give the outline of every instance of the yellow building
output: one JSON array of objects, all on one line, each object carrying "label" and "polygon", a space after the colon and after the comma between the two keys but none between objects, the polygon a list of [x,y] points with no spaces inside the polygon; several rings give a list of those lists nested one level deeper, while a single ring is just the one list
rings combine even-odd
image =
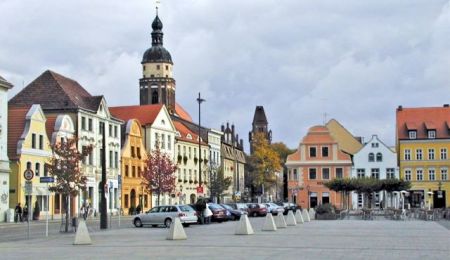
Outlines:
[{"label": "yellow building", "polygon": [[152,206],[151,193],[149,193],[142,184],[142,172],[145,168],[147,156],[146,150],[143,142],[142,129],[140,122],[135,119],[129,119],[124,125],[123,134],[124,132],[124,137],[122,145],[121,157],[122,177],[122,195],[121,193],[122,208],[125,214],[130,214],[133,209],[140,205],[142,210],[149,210]]},{"label": "yellow building", "polygon": [[400,178],[411,181],[412,187],[405,199],[405,203],[410,203],[411,207],[425,207],[429,206],[437,208],[450,207],[450,183],[448,179],[448,170],[450,166],[450,161],[448,155],[450,148],[450,109],[447,104],[443,107],[409,108],[398,107],[396,114],[397,150],[400,172]]},{"label": "yellow building", "polygon": [[[27,194],[31,191],[31,204],[32,208],[30,212],[32,213],[38,203],[40,210],[40,215],[43,215],[50,209],[49,215],[54,215],[54,207],[51,199],[47,201],[49,193],[46,183],[40,183],[40,177],[48,176],[48,171],[44,164],[48,163],[52,155],[50,144],[46,131],[46,118],[39,104],[25,107],[10,107],[8,113],[8,155],[10,159],[11,172],[10,179],[10,203],[11,207],[15,207],[19,202],[23,208],[27,204],[30,198]],[[25,192],[26,181],[24,177],[26,171],[31,179],[32,187],[30,191]]]}]

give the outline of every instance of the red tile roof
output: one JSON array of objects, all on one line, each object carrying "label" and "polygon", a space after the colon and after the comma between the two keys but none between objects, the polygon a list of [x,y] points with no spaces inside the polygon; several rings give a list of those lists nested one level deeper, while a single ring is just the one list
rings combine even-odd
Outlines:
[{"label": "red tile roof", "polygon": [[177,103],[175,105],[175,113],[181,118],[187,121],[191,122],[193,121],[192,118],[186,110]]},{"label": "red tile roof", "polygon": [[25,127],[25,123],[26,119],[25,118],[27,113],[32,106],[24,106],[22,107],[8,107],[8,129],[7,150],[9,159],[13,160],[18,158],[17,151],[17,145],[20,138],[23,132]]},{"label": "red tile roof", "polygon": [[158,104],[153,105],[131,106],[109,107],[110,113],[115,117],[120,119],[124,121],[127,121],[131,119],[137,119],[142,126],[148,125],[152,125],[163,106],[164,105]]},{"label": "red tile roof", "polygon": [[51,145],[52,139],[52,135],[54,131],[56,120],[58,116],[59,115],[51,114],[46,114],[46,132],[49,139]]},{"label": "red tile roof", "polygon": [[408,130],[417,130],[417,139],[428,139],[428,130],[436,130],[436,138],[450,138],[449,124],[450,120],[450,107],[422,107],[418,108],[398,108],[396,112],[396,123],[397,139],[409,139],[409,135]]},{"label": "red tile roof", "polygon": [[[179,132],[181,136],[177,136],[176,139],[192,143],[194,143],[198,144],[198,135],[193,132],[187,127],[180,122],[178,121],[173,121],[175,127],[178,132]],[[190,134],[192,138],[193,139],[188,139],[186,135]],[[206,145],[202,138],[201,144],[203,145]]]},{"label": "red tile roof", "polygon": [[308,131],[307,135],[303,138],[302,143],[307,144],[325,144],[325,143],[329,144],[333,143],[337,143],[333,138],[330,133],[327,127],[323,126],[312,126]]},{"label": "red tile roof", "polygon": [[9,101],[9,104],[16,106],[20,106],[36,104],[40,104],[43,110],[57,110],[64,109],[68,110],[81,108],[93,111],[97,111],[103,96],[92,96],[76,81],[49,70],[47,70],[28,85]]}]

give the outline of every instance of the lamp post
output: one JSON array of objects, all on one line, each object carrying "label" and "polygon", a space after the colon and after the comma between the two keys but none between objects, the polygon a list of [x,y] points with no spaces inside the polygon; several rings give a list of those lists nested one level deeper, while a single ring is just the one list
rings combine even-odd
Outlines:
[{"label": "lamp post", "polygon": [[310,187],[308,184],[306,188],[307,190],[307,196],[308,194],[307,198],[308,212],[310,208]]},{"label": "lamp post", "polygon": [[431,198],[433,194],[433,193],[430,189],[427,194],[428,194],[428,210],[431,210]]},{"label": "lamp post", "polygon": [[199,189],[197,190],[201,191],[202,189],[202,181],[201,162],[201,123],[201,103],[207,100],[201,98],[201,95],[199,91],[197,100],[199,107],[199,114],[198,137],[199,155]]}]

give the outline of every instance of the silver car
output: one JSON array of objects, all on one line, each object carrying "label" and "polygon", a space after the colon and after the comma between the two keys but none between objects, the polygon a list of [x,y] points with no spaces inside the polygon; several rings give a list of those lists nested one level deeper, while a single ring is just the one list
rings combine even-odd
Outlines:
[{"label": "silver car", "polygon": [[169,205],[165,206],[159,206],[155,207],[144,213],[139,214],[133,218],[133,224],[137,227],[141,227],[144,225],[151,225],[155,227],[159,225],[163,225],[166,227],[170,227],[171,224],[177,217],[180,218],[181,222],[184,226],[189,226],[190,224],[197,223],[198,218],[195,210],[191,206],[187,205]]},{"label": "silver car", "polygon": [[276,214],[283,213],[284,211],[284,207],[283,207],[271,202],[267,203],[265,203],[266,207],[267,205],[268,211],[269,212],[273,214],[274,215],[278,215]]}]

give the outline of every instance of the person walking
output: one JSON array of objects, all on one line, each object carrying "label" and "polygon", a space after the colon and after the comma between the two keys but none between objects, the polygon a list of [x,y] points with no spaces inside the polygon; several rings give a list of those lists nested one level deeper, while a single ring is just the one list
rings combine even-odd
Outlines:
[{"label": "person walking", "polygon": [[26,204],[24,208],[23,207],[22,221],[27,221],[28,223],[28,208]]},{"label": "person walking", "polygon": [[205,208],[203,212],[203,213],[205,220],[205,224],[210,224],[211,222],[211,218],[213,214],[211,210],[209,209],[208,204],[206,204]]},{"label": "person walking", "polygon": [[15,208],[15,222],[19,222],[17,221],[21,222],[23,221],[22,218],[22,208],[20,203],[18,203]]}]

